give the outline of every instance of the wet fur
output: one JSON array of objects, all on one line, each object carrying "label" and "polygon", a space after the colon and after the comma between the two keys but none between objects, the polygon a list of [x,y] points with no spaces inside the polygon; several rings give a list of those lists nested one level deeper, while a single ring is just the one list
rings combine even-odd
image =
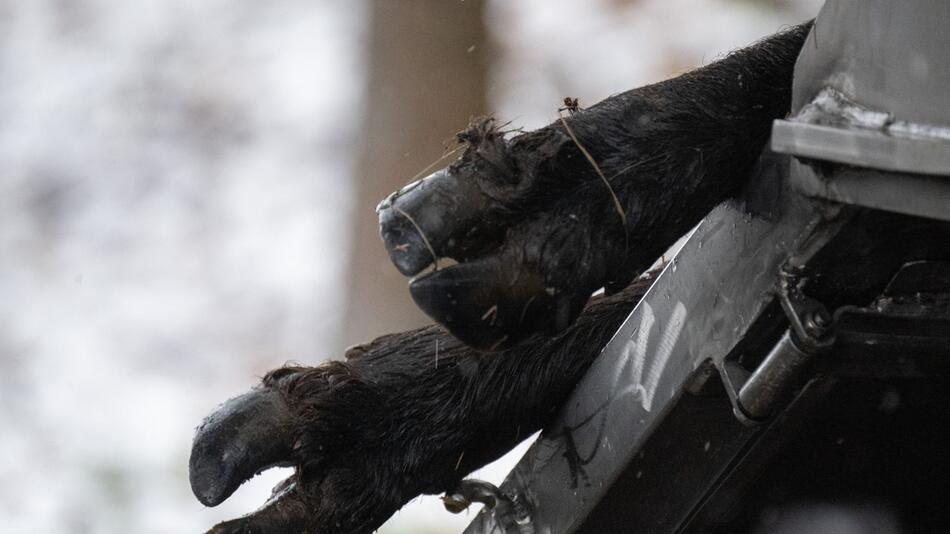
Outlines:
[{"label": "wet fur", "polygon": [[[594,298],[577,322],[559,335],[490,355],[473,351],[437,325],[383,337],[348,350],[346,361],[332,361],[315,368],[287,367],[274,370],[263,379],[263,386],[280,390],[297,417],[295,443],[298,475],[303,487],[320,488],[321,484],[306,484],[333,476],[336,491],[332,496],[316,492],[307,496],[315,508],[345,514],[321,519],[347,525],[343,532],[365,532],[419,493],[439,493],[452,489],[466,474],[491,461],[543,426],[553,415],[605,343],[639,301],[653,279],[646,276],[614,296]],[[335,498],[342,499],[339,505],[327,506]]]},{"label": "wet fur", "polygon": [[[412,256],[403,269],[406,274],[417,275],[433,256],[452,257],[462,264],[415,277],[409,288],[419,307],[465,342],[485,351],[514,344],[538,332],[557,332],[575,320],[592,292],[604,286],[611,292],[623,288],[719,202],[735,193],[747,177],[770,134],[772,121],[785,115],[790,107],[793,65],[810,26],[806,24],[732,54],[711,65],[662,82],[616,95],[535,131],[509,137],[490,119],[477,121],[458,137],[467,148],[446,174],[429,177],[432,183],[390,200],[400,214],[381,213],[381,232],[395,262]],[[498,307],[493,326],[478,320],[492,306]],[[425,247],[404,244],[418,234],[428,235]],[[403,216],[414,217],[411,229]]]},{"label": "wet fur", "polygon": [[[496,214],[503,230],[514,219],[538,212],[583,211],[588,218],[582,224],[603,233],[592,237],[588,246],[604,259],[601,272],[589,276],[597,280],[568,280],[564,282],[592,290],[606,282],[617,290],[648,265],[714,206],[737,191],[746,178],[771,131],[772,120],[786,116],[790,105],[793,65],[811,24],[807,23],[732,54],[714,64],[665,81],[616,95],[565,118],[582,145],[589,151],[618,196],[628,220],[624,230],[604,183],[559,120],[539,130],[519,135],[508,141],[491,120],[479,120],[459,137],[469,146],[454,167],[475,180],[480,190],[497,203]],[[575,210],[579,202],[590,209]]]},{"label": "wet fur", "polygon": [[[543,254],[572,253],[570,267],[556,273],[558,286],[572,292],[570,325],[552,337],[540,337],[491,355],[469,348],[438,325],[386,336],[349,350],[345,361],[333,361],[314,368],[286,367],[266,375],[262,387],[278,389],[295,415],[295,483],[310,516],[296,531],[362,533],[372,531],[404,503],[419,494],[446,491],[468,473],[494,459],[545,424],[644,293],[647,281],[628,282],[717,204],[737,191],[748,175],[768,137],[773,119],[784,117],[790,105],[793,65],[810,25],[802,25],[683,76],[615,96],[566,118],[581,144],[589,150],[620,199],[628,222],[625,229],[603,182],[560,122],[509,139],[490,122],[479,122],[459,137],[468,146],[454,170],[474,178],[477,192],[485,198],[491,223],[475,230],[478,245],[457,246],[451,253],[463,261],[523,232],[521,244],[541,243]],[[604,284],[617,293],[585,305],[591,292]],[[538,217],[544,223],[519,230],[512,227],[525,217]]]}]

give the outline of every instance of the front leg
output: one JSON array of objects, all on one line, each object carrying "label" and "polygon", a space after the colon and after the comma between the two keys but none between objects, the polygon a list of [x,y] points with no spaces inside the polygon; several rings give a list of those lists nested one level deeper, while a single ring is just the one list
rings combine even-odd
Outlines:
[{"label": "front leg", "polygon": [[[509,139],[489,124],[478,125],[459,138],[468,148],[457,164],[393,196],[379,206],[383,237],[398,268],[413,275],[440,257],[452,257],[461,263],[416,278],[410,288],[419,305],[465,342],[503,352],[493,356],[474,351],[437,326],[389,336],[352,350],[346,362],[332,362],[316,368],[285,368],[269,374],[260,387],[225,404],[198,429],[191,456],[191,484],[200,501],[211,506],[224,500],[246,479],[271,465],[294,465],[297,471],[259,512],[215,527],[214,532],[369,533],[415,494],[450,490],[468,472],[493,459],[538,428],[550,417],[632,308],[644,288],[636,285],[592,304],[577,318],[596,287],[621,288],[712,207],[739,186],[767,138],[771,120],[787,112],[793,63],[808,30],[807,24],[776,36],[707,67],[663,83],[618,95],[549,127]],[[516,344],[538,331],[557,332],[556,336]]]},{"label": "front leg", "polygon": [[402,505],[421,493],[439,493],[454,489],[465,475],[495,459],[541,427],[548,420],[648,287],[650,279],[645,277],[620,294],[595,300],[572,327],[538,344],[515,347],[498,354],[487,355],[476,352],[436,326],[385,336],[347,351],[346,361],[333,361],[315,368],[289,367],[270,372],[259,387],[224,404],[201,425],[196,434],[190,464],[191,484],[196,495],[205,505],[218,505],[254,474],[275,465],[295,466],[295,474],[277,488],[273,498],[256,513],[216,526],[213,533],[318,533],[359,534],[373,531]]},{"label": "front leg", "polygon": [[[784,117],[790,106],[793,66],[811,25],[807,23],[771,37],[709,65],[667,81],[619,94],[537,130],[509,138],[491,121],[480,121],[458,137],[466,151],[455,164],[393,194],[378,207],[382,237],[395,265],[406,275],[416,275],[409,288],[418,306],[467,343],[487,351],[508,347],[538,332],[554,333],[572,322],[595,289],[618,290],[649,265],[714,206],[733,194],[744,182],[768,138],[773,119]],[[449,257],[460,263],[439,269],[438,259]],[[419,274],[431,263],[437,263],[434,272]]]}]

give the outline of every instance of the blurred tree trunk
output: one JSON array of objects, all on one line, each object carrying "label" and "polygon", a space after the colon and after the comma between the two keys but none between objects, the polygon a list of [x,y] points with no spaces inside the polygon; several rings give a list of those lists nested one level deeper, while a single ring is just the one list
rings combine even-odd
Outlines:
[{"label": "blurred tree trunk", "polygon": [[445,142],[466,126],[470,118],[485,113],[486,57],[487,46],[483,21],[483,2],[479,0],[415,0],[408,2],[372,0],[369,84],[362,132],[363,140],[358,167],[357,202],[353,221],[347,304],[341,336],[342,346],[365,341],[384,333],[407,329],[431,322],[416,308],[409,295],[406,280],[390,263],[381,241],[374,209],[379,200],[408,181],[443,154]]}]

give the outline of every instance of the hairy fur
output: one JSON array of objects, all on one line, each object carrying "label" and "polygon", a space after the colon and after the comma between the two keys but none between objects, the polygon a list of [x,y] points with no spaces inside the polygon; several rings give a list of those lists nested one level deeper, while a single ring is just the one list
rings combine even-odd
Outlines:
[{"label": "hairy fur", "polygon": [[[748,174],[770,134],[772,120],[784,117],[790,107],[793,66],[811,23],[806,23],[732,54],[708,66],[659,83],[621,93],[565,118],[582,145],[587,148],[621,201],[628,218],[626,235],[636,236],[634,241],[618,248],[598,248],[595,253],[605,257],[607,279],[622,287],[718,202],[735,193]],[[452,168],[474,180],[482,191],[499,204],[498,224],[505,228],[530,213],[567,211],[588,212],[583,225],[606,232],[598,239],[592,236],[590,246],[605,247],[605,241],[623,245],[625,233],[605,186],[560,121],[538,130],[522,134],[508,141],[492,121],[479,120],[461,137],[469,146]],[[581,284],[592,291],[603,279]]]},{"label": "hairy fur", "polygon": [[[537,332],[558,332],[577,317],[592,292],[602,287],[616,292],[649,265],[715,205],[736,192],[749,173],[768,138],[773,120],[784,116],[790,105],[794,62],[809,29],[810,22],[736,52],[713,64],[662,82],[616,95],[538,130],[509,137],[490,119],[477,120],[459,138],[467,147],[457,162],[420,183],[395,194],[380,207],[381,232],[392,259],[404,273],[414,275],[442,255],[461,263],[416,277],[409,287],[419,307],[465,342],[484,350],[495,350],[521,342]],[[494,307],[491,324],[478,320]]]},{"label": "hairy fur", "polygon": [[[316,532],[369,533],[414,495],[447,491],[469,472],[494,459],[547,422],[644,292],[650,277],[627,284],[719,202],[736,192],[748,175],[769,135],[772,120],[788,112],[794,62],[811,23],[793,28],[683,76],[614,96],[542,129],[509,138],[490,121],[478,121],[458,137],[467,150],[448,170],[393,195],[379,206],[384,239],[399,270],[412,275],[441,255],[456,258],[460,263],[413,280],[413,297],[442,325],[382,337],[347,351],[346,359],[313,367],[286,367],[270,372],[264,379],[260,391],[278,391],[286,407],[273,409],[290,413],[294,475],[265,508],[251,516],[219,525],[213,532]],[[215,457],[208,447],[197,447],[191,462],[197,471],[233,473],[231,457]],[[235,429],[233,422],[225,416],[202,427],[202,441]],[[616,294],[587,302],[592,291],[605,285]],[[192,478],[199,490],[214,487],[200,475]],[[484,354],[469,345],[502,350]],[[581,151],[585,146],[604,177]],[[254,436],[243,450],[255,451]],[[610,192],[617,194],[622,217]]]}]

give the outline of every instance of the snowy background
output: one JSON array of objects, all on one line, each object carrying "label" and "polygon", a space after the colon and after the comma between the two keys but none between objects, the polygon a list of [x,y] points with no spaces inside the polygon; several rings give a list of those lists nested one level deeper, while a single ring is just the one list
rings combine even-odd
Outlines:
[{"label": "snowy background", "polygon": [[[0,0],[0,474],[0,533],[197,533],[218,521],[255,509],[285,472],[259,476],[220,508],[205,509],[192,497],[187,480],[187,459],[194,426],[219,402],[250,387],[264,371],[292,360],[314,364],[328,357],[340,324],[341,280],[349,246],[339,228],[351,215],[358,120],[365,84],[368,2],[351,0]],[[695,0],[489,1],[485,20],[495,42],[488,96],[497,115],[529,129],[551,121],[563,96],[579,96],[583,107],[613,93],[675,74],[816,13],[820,2]],[[460,532],[469,518],[448,515],[432,497],[415,502],[386,525],[384,532]],[[498,482],[517,455],[483,475]]]}]

